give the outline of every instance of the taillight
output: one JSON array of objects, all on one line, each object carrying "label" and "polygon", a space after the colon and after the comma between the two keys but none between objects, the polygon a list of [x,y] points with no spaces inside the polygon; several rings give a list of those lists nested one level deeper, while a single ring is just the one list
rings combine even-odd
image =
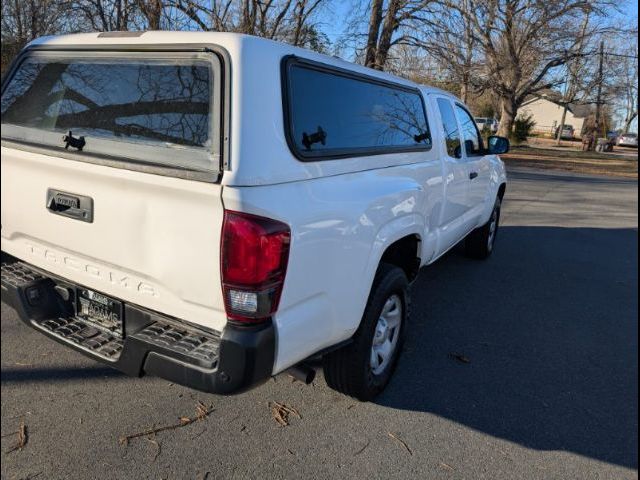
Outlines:
[{"label": "taillight", "polygon": [[229,319],[240,322],[256,323],[266,319],[277,310],[285,277],[290,245],[290,228],[284,223],[266,218],[239,212],[225,211],[222,234],[221,261],[221,269],[223,292],[226,312]]}]

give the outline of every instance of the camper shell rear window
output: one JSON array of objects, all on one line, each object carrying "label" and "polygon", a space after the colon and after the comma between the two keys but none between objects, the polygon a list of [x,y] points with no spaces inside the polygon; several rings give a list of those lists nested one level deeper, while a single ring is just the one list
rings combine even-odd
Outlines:
[{"label": "camper shell rear window", "polygon": [[[215,172],[220,171],[220,61],[215,55],[195,52],[156,53],[146,52],[90,52],[34,51],[23,56],[3,85],[1,104],[2,139],[77,153],[80,160],[83,155],[104,156],[126,161],[194,171]],[[81,152],[76,141],[69,144],[68,137],[77,140],[84,136]]]}]

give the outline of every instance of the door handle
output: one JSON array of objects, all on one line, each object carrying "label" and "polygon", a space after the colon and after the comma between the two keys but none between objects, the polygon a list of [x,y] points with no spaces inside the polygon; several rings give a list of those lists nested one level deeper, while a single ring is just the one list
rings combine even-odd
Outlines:
[{"label": "door handle", "polygon": [[478,178],[478,173],[476,172],[470,172],[469,177],[472,180],[476,178],[477,176]]}]

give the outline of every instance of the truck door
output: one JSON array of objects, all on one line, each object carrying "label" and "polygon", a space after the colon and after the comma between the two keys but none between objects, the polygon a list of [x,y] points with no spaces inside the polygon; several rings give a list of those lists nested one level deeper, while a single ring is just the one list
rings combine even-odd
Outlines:
[{"label": "truck door", "polygon": [[476,227],[481,215],[483,214],[490,180],[490,162],[486,155],[483,144],[482,138],[473,117],[461,104],[456,103],[456,113],[460,124],[464,147],[464,155],[468,172],[469,185],[467,195],[467,208],[470,228]]},{"label": "truck door", "polygon": [[439,146],[444,163],[444,181],[445,185],[442,214],[440,225],[441,238],[436,256],[447,250],[460,240],[461,236],[465,234],[467,216],[469,203],[467,198],[468,194],[469,174],[462,146],[462,137],[451,99],[444,96],[436,96],[435,101],[441,122],[434,127],[440,129],[442,139]]}]

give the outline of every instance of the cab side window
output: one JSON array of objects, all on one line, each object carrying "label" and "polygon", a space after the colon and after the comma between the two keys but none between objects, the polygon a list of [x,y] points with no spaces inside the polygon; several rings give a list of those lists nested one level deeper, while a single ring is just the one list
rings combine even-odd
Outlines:
[{"label": "cab side window", "polygon": [[438,98],[437,102],[444,129],[446,149],[449,156],[453,158],[462,158],[460,134],[454,111],[450,101],[444,98]]},{"label": "cab side window", "polygon": [[468,111],[461,106],[456,104],[456,110],[461,127],[465,146],[465,150],[468,157],[479,156],[483,156],[483,147],[482,138],[479,132],[473,117],[468,112]]}]

